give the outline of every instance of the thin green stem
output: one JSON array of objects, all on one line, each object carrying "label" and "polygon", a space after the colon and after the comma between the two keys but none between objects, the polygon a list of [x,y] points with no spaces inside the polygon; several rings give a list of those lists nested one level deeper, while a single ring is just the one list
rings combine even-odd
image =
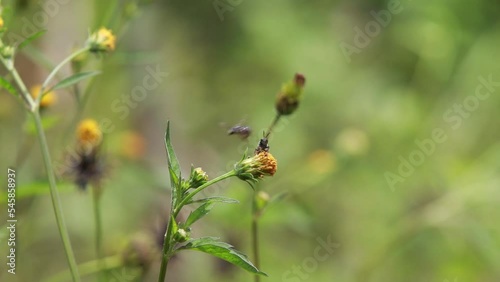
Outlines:
[{"label": "thin green stem", "polygon": [[269,127],[264,137],[267,138],[268,138],[272,131],[274,127],[277,124],[281,117],[281,114],[277,113],[273,121]]},{"label": "thin green stem", "polygon": [[55,77],[58,72],[64,65],[68,63],[74,58],[83,53],[88,51],[90,47],[85,47],[83,48],[78,50],[73,53],[67,57],[56,66],[51,72],[43,83],[40,92],[36,100],[36,105],[39,105],[42,97],[45,92],[46,89],[51,80]]},{"label": "thin green stem", "polygon": [[35,103],[31,96],[30,97],[29,92],[19,74],[12,64],[9,64],[4,58],[0,57],[0,60],[2,63],[10,73],[12,77],[18,86],[21,92],[20,93],[21,98],[26,102],[26,106],[28,107],[31,112],[33,112],[35,107]]},{"label": "thin green stem", "polygon": [[[173,246],[172,242],[171,242],[173,226],[173,221],[176,219],[171,216],[170,216],[164,239],[164,243],[162,253],[162,258],[159,275],[158,282],[164,282],[166,276],[168,265],[168,264],[170,257],[170,253]],[[173,208],[171,208],[171,215],[173,212]]]},{"label": "thin green stem", "polygon": [[185,205],[197,194],[209,186],[228,178],[234,176],[236,176],[236,171],[232,170],[228,172],[213,179],[208,181],[194,190],[189,194],[181,200],[181,201],[174,210],[174,219],[178,214],[184,205]]},{"label": "thin green stem", "polygon": [[[95,231],[95,248],[96,256],[100,264],[101,268],[105,268],[104,264],[103,266],[104,261],[102,260],[103,256],[102,251],[102,222],[101,217],[100,196],[100,192],[98,187],[93,187],[92,191],[93,193],[93,207],[94,211]],[[99,281],[105,281],[105,277],[103,273],[100,273],[99,277]]]},{"label": "thin green stem", "polygon": [[[82,276],[90,275],[104,270],[109,270],[117,268],[121,266],[123,262],[122,261],[122,256],[118,255],[103,258],[104,263],[102,266],[100,260],[94,260],[83,263],[77,266]],[[65,270],[58,273],[44,280],[44,282],[61,282],[68,281],[70,274],[69,270]]]},{"label": "thin green stem", "polygon": [[[252,220],[251,234],[252,240],[252,247],[254,259],[254,264],[257,269],[260,269],[260,257],[259,250],[258,229],[258,216],[254,213]],[[255,282],[260,282],[260,275],[254,275]]]},{"label": "thin green stem", "polygon": [[32,113],[36,127],[38,139],[41,149],[49,182],[50,193],[55,216],[59,232],[61,237],[68,262],[72,278],[74,282],[80,281],[77,266],[66,225],[64,220],[60,198],[56,184],[56,180],[48,147],[39,112],[37,110]]}]

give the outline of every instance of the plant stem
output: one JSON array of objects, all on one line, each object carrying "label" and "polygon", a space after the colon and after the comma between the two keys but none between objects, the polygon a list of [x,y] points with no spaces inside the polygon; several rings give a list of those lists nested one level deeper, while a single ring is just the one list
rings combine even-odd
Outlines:
[{"label": "plant stem", "polygon": [[23,81],[19,75],[13,64],[8,63],[4,58],[0,58],[1,61],[10,73],[21,91],[20,95],[25,101],[33,118],[35,123],[38,141],[39,142],[49,182],[49,186],[52,204],[57,224],[69,266],[72,278],[74,282],[79,282],[80,280],[76,263],[69,236],[63,215],[61,203],[56,184],[56,180],[47,142],[41,121],[38,106],[41,98],[40,94],[36,102],[31,97]]},{"label": "plant stem", "polygon": [[281,117],[281,114],[277,113],[273,121],[269,127],[264,137],[267,138],[268,138],[272,131],[274,127],[277,124]]},{"label": "plant stem", "polygon": [[202,185],[197,188],[192,192],[182,199],[181,201],[174,210],[174,218],[177,216],[180,211],[181,208],[185,205],[197,194],[209,186],[228,178],[234,176],[236,176],[236,172],[233,170],[230,171],[213,179],[208,181]]},{"label": "plant stem", "polygon": [[74,58],[83,53],[88,51],[90,47],[85,47],[83,48],[78,50],[73,53],[67,57],[56,66],[51,72],[43,83],[41,89],[40,88],[40,93],[37,98],[36,104],[39,105],[42,97],[45,92],[46,89],[51,80],[55,77],[58,72],[63,66],[69,62]]},{"label": "plant stem", "polygon": [[[35,103],[31,96],[30,97],[29,92],[26,87],[19,74],[12,64],[9,64],[5,59],[0,57],[0,59],[2,63],[10,73],[21,91],[20,94],[21,98],[25,101],[26,105],[31,112],[33,112],[35,107]],[[0,42],[1,44],[1,39]]]},{"label": "plant stem", "polygon": [[[93,187],[92,191],[93,193],[93,207],[94,211],[95,231],[95,246],[96,256],[100,265],[100,269],[105,268],[104,261],[101,259],[103,258],[102,251],[102,224],[101,220],[100,195],[99,187]],[[99,281],[105,281],[105,277],[99,272]]]},{"label": "plant stem", "polygon": [[32,113],[36,127],[37,135],[41,149],[49,182],[50,192],[53,207],[59,232],[61,237],[68,262],[72,278],[74,282],[80,281],[77,266],[75,259],[66,225],[64,220],[61,203],[56,184],[56,180],[45,135],[38,110],[32,112]]},{"label": "plant stem", "polygon": [[[259,250],[258,229],[258,216],[254,213],[252,220],[251,234],[252,240],[252,246],[254,258],[254,264],[257,269],[260,269],[260,257]],[[260,275],[254,275],[255,282],[260,282]]]},{"label": "plant stem", "polygon": [[164,282],[166,276],[168,264],[171,254],[172,249],[174,245],[172,241],[172,236],[173,224],[176,218],[183,206],[187,204],[194,196],[209,186],[221,181],[225,179],[236,175],[236,171],[232,170],[213,179],[208,181],[194,190],[179,202],[175,208],[173,205],[174,201],[175,193],[172,192],[171,197],[171,205],[169,222],[165,234],[163,247],[162,254],[162,259],[158,281],[159,282]]},{"label": "plant stem", "polygon": [[[170,216],[168,225],[166,231],[165,235],[163,248],[162,253],[162,259],[160,268],[160,272],[158,280],[158,282],[164,282],[166,276],[168,265],[168,264],[170,257],[170,253],[172,246],[171,237],[172,239],[171,232],[172,234],[173,224],[173,220],[175,220],[176,219],[171,216]],[[173,212],[173,208],[172,206],[170,214],[174,213]]]},{"label": "plant stem", "polygon": [[[83,263],[77,266],[82,276],[88,275],[104,270],[108,270],[120,267],[122,264],[122,258],[119,254],[114,256],[107,257],[102,259],[105,263],[104,269],[102,264],[101,266],[100,260],[94,260]],[[70,272],[67,270],[58,273],[46,279],[42,281],[46,282],[61,282],[68,281],[68,276],[70,276]]]}]

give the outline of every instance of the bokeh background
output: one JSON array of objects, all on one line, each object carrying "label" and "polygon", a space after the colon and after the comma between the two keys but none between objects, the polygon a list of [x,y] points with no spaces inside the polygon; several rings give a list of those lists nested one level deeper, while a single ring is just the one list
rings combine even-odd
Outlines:
[{"label": "bokeh background", "polygon": [[[270,141],[271,151],[279,163],[278,173],[259,185],[272,196],[286,194],[266,210],[261,223],[262,270],[270,276],[262,281],[457,281],[500,281],[500,231],[499,227],[500,177],[499,108],[500,4],[494,1],[222,1],[54,1],[2,1],[11,16],[5,21],[9,30],[3,41],[15,42],[15,34],[23,36],[45,28],[48,32],[18,54],[16,64],[28,86],[43,82],[49,68],[85,42],[89,31],[105,25],[118,33],[117,51],[100,58],[90,57],[85,70],[101,69],[104,73],[94,79],[81,114],[71,93],[64,90],[57,92],[58,102],[43,113],[52,157],[59,164],[74,145],[74,121],[81,117],[110,121],[113,126],[105,136],[105,159],[108,166],[102,198],[105,254],[117,265],[108,272],[110,281],[156,281],[159,265],[156,245],[168,216],[169,180],[163,141],[167,120],[171,120],[173,141],[185,175],[192,165],[203,167],[212,178],[228,169],[242,154],[247,146],[252,150],[274,116],[274,99],[282,83],[291,79],[297,71],[307,76],[305,95],[297,112],[279,124]],[[18,180],[17,197],[17,275],[6,274],[6,228],[1,229],[0,281],[69,281],[67,266],[52,209],[45,172],[30,120],[19,101],[4,91],[0,94],[0,167],[16,167]],[[211,195],[224,195],[239,199],[240,205],[219,205],[193,229],[193,236],[218,236],[250,255],[251,189],[241,181],[230,180],[206,192]],[[79,265],[95,260],[91,193],[77,189],[67,178],[59,179],[65,218]],[[251,274],[201,253],[184,252],[170,263],[167,281],[253,281]],[[414,171],[392,183],[386,179],[389,172],[397,176],[400,164],[420,149],[414,140],[430,139],[435,128],[442,128],[447,138],[414,166]],[[140,101],[125,102],[151,69],[169,74]],[[132,247],[149,260],[147,272],[140,278],[141,266],[123,266],[120,259]],[[226,134],[228,127],[240,123],[253,127],[253,134],[247,142]],[[338,245],[322,262],[313,257],[320,238]],[[479,77],[491,81],[487,100],[472,99],[481,83]],[[6,193],[2,188],[0,220],[6,221]],[[459,114],[457,106],[466,101],[469,109]],[[386,15],[384,25],[376,24],[377,15]],[[90,272],[83,281],[95,281],[96,277]],[[346,56],[346,46],[355,53]],[[397,7],[397,13],[385,11]],[[5,186],[5,172],[0,177]]]}]

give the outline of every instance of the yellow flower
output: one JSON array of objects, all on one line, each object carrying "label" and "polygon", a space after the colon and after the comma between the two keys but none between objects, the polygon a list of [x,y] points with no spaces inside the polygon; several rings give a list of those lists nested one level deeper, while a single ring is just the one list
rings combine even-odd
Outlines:
[{"label": "yellow flower", "polygon": [[115,49],[116,39],[111,30],[110,30],[103,27],[96,32],[95,32],[89,37],[88,42],[89,47],[91,52],[96,52],[94,53],[103,52],[109,52],[114,50]]},{"label": "yellow flower", "polygon": [[95,148],[99,146],[102,140],[102,133],[97,122],[92,119],[86,119],[81,121],[78,127],[77,132],[77,139],[80,144],[87,147],[87,146],[91,148]]},{"label": "yellow flower", "polygon": [[249,182],[256,182],[265,176],[272,176],[276,173],[277,169],[277,161],[269,152],[261,151],[252,157],[244,159],[239,162],[235,166],[236,175],[242,180]]},{"label": "yellow flower", "polygon": [[[55,93],[52,91],[45,93],[40,102],[40,108],[45,108],[52,105],[56,102],[56,98],[57,100]],[[40,93],[41,89],[41,85],[35,85],[31,87],[30,92],[31,95],[34,99],[38,99],[37,98]]]},{"label": "yellow flower", "polygon": [[2,17],[0,17],[0,29],[3,28],[4,24],[4,21]]}]

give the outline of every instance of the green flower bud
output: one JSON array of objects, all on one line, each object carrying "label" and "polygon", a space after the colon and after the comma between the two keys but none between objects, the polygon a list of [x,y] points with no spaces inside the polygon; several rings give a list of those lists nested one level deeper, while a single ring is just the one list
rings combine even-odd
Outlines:
[{"label": "green flower bud", "polygon": [[305,84],[305,77],[301,74],[296,74],[293,81],[287,83],[283,85],[281,90],[278,94],[275,105],[277,112],[281,115],[289,115],[293,113],[297,109],[303,92],[303,88]]},{"label": "green flower bud", "polygon": [[186,241],[189,240],[189,232],[184,229],[181,228],[177,230],[177,231],[174,235],[173,239],[177,242],[181,243]]},{"label": "green flower bud", "polygon": [[255,194],[254,206],[256,211],[259,213],[260,213],[265,209],[268,204],[270,200],[270,198],[269,194],[263,191],[259,191],[259,192]]},{"label": "green flower bud", "polygon": [[200,168],[194,168],[196,169],[192,169],[191,172],[190,177],[188,181],[188,187],[186,188],[197,188],[204,184],[208,181],[208,176],[206,172],[205,172]]},{"label": "green flower bud", "polygon": [[99,30],[90,35],[87,41],[87,44],[91,52],[96,53],[107,52],[114,51],[116,44],[116,38],[112,31],[106,28],[100,28]]},{"label": "green flower bud", "polygon": [[11,59],[14,55],[15,51],[14,47],[10,46],[6,46],[2,48],[1,52],[1,56],[5,59]]}]

